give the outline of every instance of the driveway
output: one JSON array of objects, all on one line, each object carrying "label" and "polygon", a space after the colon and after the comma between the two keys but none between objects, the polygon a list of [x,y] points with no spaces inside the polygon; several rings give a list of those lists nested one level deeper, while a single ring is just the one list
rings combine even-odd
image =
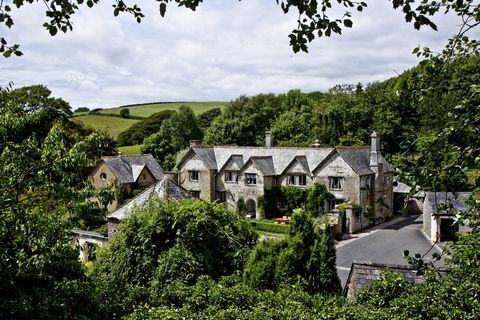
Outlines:
[{"label": "driveway", "polygon": [[[400,217],[354,236],[358,238],[342,241],[337,244],[337,271],[343,287],[347,280],[351,265],[354,260],[406,265],[407,263],[403,256],[404,250],[409,250],[411,256],[417,253],[424,255],[426,253],[425,259],[431,259],[434,252],[441,253],[437,246],[432,247],[432,245],[424,236],[421,232],[423,222],[422,215],[414,216]],[[434,265],[439,266],[443,266],[443,261],[439,261]]]}]

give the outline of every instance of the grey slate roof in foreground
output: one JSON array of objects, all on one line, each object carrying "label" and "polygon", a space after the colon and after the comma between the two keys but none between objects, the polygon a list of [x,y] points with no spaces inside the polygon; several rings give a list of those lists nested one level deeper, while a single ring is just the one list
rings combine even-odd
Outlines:
[{"label": "grey slate roof in foreground", "polygon": [[171,199],[192,198],[191,194],[186,190],[170,179],[166,175],[164,178],[148,188],[142,192],[132,199],[130,201],[120,208],[107,215],[107,219],[112,219],[121,220],[129,218],[133,210],[145,208],[153,197],[157,197],[161,199]]},{"label": "grey slate roof in foreground", "polygon": [[131,183],[136,182],[141,172],[145,167],[152,173],[154,177],[158,180],[162,179],[164,175],[164,171],[152,155],[148,154],[149,155],[131,155],[109,156],[105,156],[101,158],[104,162],[118,179],[122,183]]}]

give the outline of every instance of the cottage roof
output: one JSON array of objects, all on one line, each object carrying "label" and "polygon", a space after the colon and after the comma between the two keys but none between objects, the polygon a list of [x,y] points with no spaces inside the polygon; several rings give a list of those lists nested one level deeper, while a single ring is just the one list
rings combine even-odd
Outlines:
[{"label": "cottage roof", "polygon": [[[307,170],[311,170],[318,167],[329,155],[336,151],[352,168],[358,175],[375,174],[370,167],[370,151],[369,147],[347,147],[327,148],[305,147],[269,147],[247,146],[219,145],[221,146],[206,146],[198,145],[193,147],[182,160],[180,164],[190,155],[194,152],[199,157],[208,169],[223,171],[226,165],[230,160],[235,161],[240,168],[250,159],[259,158],[264,158],[264,160],[255,160],[265,172],[269,172],[268,175],[282,175],[288,167],[296,159]],[[394,170],[380,154],[379,162],[383,164],[384,172],[394,172]],[[270,160],[265,160],[265,158],[270,158]]]},{"label": "cottage roof", "polygon": [[271,176],[275,175],[273,160],[271,156],[267,156],[269,157],[252,157],[250,158],[251,160],[257,167],[262,173],[265,176]]},{"label": "cottage roof", "polygon": [[[460,192],[456,193],[448,192],[443,192],[425,192],[425,200],[431,208],[432,215],[436,215],[440,213],[438,213],[437,206],[448,201],[451,201],[453,211],[463,211],[467,209],[465,202],[472,194],[471,192]],[[453,212],[445,212],[448,214],[453,214]]]},{"label": "cottage roof", "polygon": [[152,155],[148,154],[149,155],[132,155],[110,156],[101,157],[104,162],[121,183],[131,183],[136,182],[141,172],[146,168],[151,172],[154,177],[158,180],[162,179],[164,175],[164,171]]},{"label": "cottage roof", "polygon": [[294,163],[299,163],[300,165],[304,170],[304,171],[310,175],[310,171],[307,158],[305,157],[307,156],[299,155],[297,156],[295,156],[295,157],[287,166],[282,173],[282,175],[284,175]]},{"label": "cottage roof", "polygon": [[[370,147],[337,147],[336,150],[340,155],[350,166],[358,175],[363,175],[374,174],[374,172],[370,166]],[[383,166],[383,172],[388,173],[394,172],[394,170],[383,157],[380,153],[379,157],[379,161]]]},{"label": "cottage roof", "polygon": [[166,176],[164,178],[148,188],[136,196],[128,202],[123,206],[118,209],[107,215],[107,219],[112,219],[121,220],[129,218],[134,209],[141,209],[147,206],[152,198],[155,196],[161,199],[169,199],[173,198],[177,199],[186,198],[192,198],[191,194],[189,194],[187,190],[180,186]]}]

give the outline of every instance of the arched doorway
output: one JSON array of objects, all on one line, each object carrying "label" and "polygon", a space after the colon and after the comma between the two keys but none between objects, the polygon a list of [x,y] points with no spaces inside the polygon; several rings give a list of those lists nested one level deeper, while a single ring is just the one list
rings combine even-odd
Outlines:
[{"label": "arched doorway", "polygon": [[247,212],[247,218],[253,219],[251,218],[256,218],[256,204],[254,200],[250,199],[249,198],[246,202]]}]

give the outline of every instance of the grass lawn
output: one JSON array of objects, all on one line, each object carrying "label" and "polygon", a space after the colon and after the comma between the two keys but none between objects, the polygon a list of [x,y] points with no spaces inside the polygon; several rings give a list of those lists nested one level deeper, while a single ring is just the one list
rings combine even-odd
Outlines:
[{"label": "grass lawn", "polygon": [[86,115],[70,118],[74,122],[83,124],[85,127],[92,128],[95,130],[104,129],[108,129],[112,138],[116,139],[121,132],[124,131],[139,120],[130,119],[126,119],[118,117],[114,117],[91,115]]},{"label": "grass lawn", "polygon": [[[187,102],[181,103],[156,103],[141,105],[134,105],[126,107],[129,111],[132,116],[146,117],[164,110],[173,110],[177,111],[183,105],[189,106],[197,115],[216,107],[225,108],[223,107],[229,103],[225,102]],[[117,107],[118,108],[114,108],[104,109],[99,111],[100,113],[113,114],[119,114],[121,109]]]},{"label": "grass lawn", "polygon": [[117,148],[119,152],[125,155],[132,155],[141,154],[141,150],[142,145],[134,145],[130,146],[125,146],[119,147]]},{"label": "grass lawn", "polygon": [[284,234],[288,233],[289,227],[289,225],[285,224],[281,224],[273,223],[272,221],[268,220],[249,220],[255,230],[255,231],[260,232],[268,233],[269,234],[273,233],[278,234]]}]

